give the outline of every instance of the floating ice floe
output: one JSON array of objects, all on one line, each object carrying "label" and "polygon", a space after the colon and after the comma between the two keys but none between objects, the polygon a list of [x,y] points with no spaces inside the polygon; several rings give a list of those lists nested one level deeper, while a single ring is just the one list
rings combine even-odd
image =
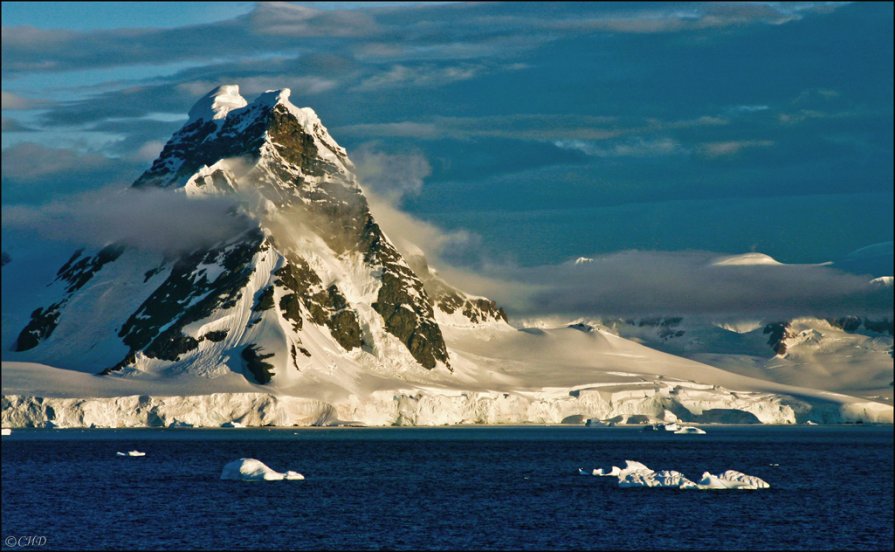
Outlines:
[{"label": "floating ice floe", "polygon": [[694,426],[683,426],[673,432],[676,434],[707,434],[704,430]]},{"label": "floating ice floe", "polygon": [[126,453],[120,451],[116,452],[117,457],[118,456],[141,457],[147,455],[145,454],[147,453],[136,450],[131,450]]},{"label": "floating ice floe", "polygon": [[771,486],[767,482],[757,477],[748,475],[734,470],[728,470],[719,475],[713,475],[708,472],[704,472],[698,484],[700,489],[753,489],[768,488]]},{"label": "floating ice floe", "polygon": [[12,431],[12,429],[10,428],[2,428],[2,436],[7,436],[11,435]]},{"label": "floating ice floe", "polygon": [[607,472],[602,468],[594,469],[591,475],[602,477],[614,476],[618,476],[621,472],[620,468],[616,466],[612,466],[612,468]]},{"label": "floating ice floe", "polygon": [[224,423],[219,427],[224,428],[243,428],[247,427],[243,424],[239,422],[231,421],[232,422],[227,422]]},{"label": "floating ice floe", "polygon": [[[762,479],[733,470],[728,470],[718,475],[714,475],[708,472],[704,472],[701,479],[697,482],[690,481],[680,472],[673,470],[654,471],[643,464],[635,461],[626,460],[625,467],[621,469],[614,465],[608,473],[602,469],[595,469],[590,473],[595,476],[616,476],[618,480],[618,486],[628,488],[634,487],[712,490],[719,489],[755,489],[770,488],[769,484]],[[587,476],[587,471],[579,467],[579,473]]]},{"label": "floating ice floe", "polygon": [[677,433],[681,426],[673,422],[668,423],[662,423],[652,424],[648,425],[643,428],[644,431],[664,431],[673,432]]},{"label": "floating ice floe", "polygon": [[295,480],[303,480],[304,476],[298,472],[290,471],[283,473],[278,472],[270,468],[262,462],[256,459],[250,458],[241,458],[225,465],[222,471],[220,479],[225,480],[256,481]]},{"label": "floating ice floe", "polygon": [[636,470],[619,477],[618,482],[619,487],[652,487],[671,488],[688,489],[697,488],[696,484],[685,477],[682,473],[672,470],[664,470],[657,472],[650,470]]}]

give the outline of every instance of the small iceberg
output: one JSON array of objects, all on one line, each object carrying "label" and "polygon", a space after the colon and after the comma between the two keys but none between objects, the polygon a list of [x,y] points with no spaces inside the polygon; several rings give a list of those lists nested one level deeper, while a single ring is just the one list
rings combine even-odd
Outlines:
[{"label": "small iceberg", "polygon": [[755,489],[770,488],[769,484],[763,480],[757,477],[748,475],[734,470],[728,470],[719,475],[715,475],[705,472],[699,482],[699,488],[704,489]]},{"label": "small iceberg", "polygon": [[682,426],[673,432],[676,434],[707,434],[704,430],[694,426]]},{"label": "small iceberg", "polygon": [[664,470],[657,472],[650,470],[636,470],[627,473],[623,476],[620,476],[618,482],[619,487],[649,487],[689,489],[697,488],[696,484],[685,477],[682,473],[672,470]]},{"label": "small iceberg", "polygon": [[231,422],[226,422],[220,425],[221,428],[243,428],[247,427],[243,424],[239,422],[233,421],[229,421]]},{"label": "small iceberg", "polygon": [[116,452],[117,457],[118,456],[137,457],[141,457],[147,455],[145,454],[147,453],[136,450],[131,450],[126,453],[120,451]]},{"label": "small iceberg", "polygon": [[612,468],[608,472],[601,468],[593,470],[592,475],[602,477],[614,476],[618,476],[621,472],[620,468],[616,466],[612,466]]},{"label": "small iceberg", "polygon": [[[729,489],[759,489],[770,488],[769,484],[762,479],[733,470],[728,470],[717,476],[705,471],[698,483],[688,479],[680,472],[673,470],[654,471],[643,464],[635,461],[626,460],[624,469],[620,469],[615,466],[608,473],[601,469],[595,469],[591,474],[602,476],[616,476],[618,480],[618,486],[624,488],[665,488],[706,490]],[[586,476],[587,472],[579,467],[579,473]]]},{"label": "small iceberg", "polygon": [[254,481],[297,480],[304,480],[304,476],[298,472],[290,471],[283,473],[278,472],[270,468],[262,462],[256,459],[250,458],[241,458],[225,465],[222,471],[220,479],[225,480]]},{"label": "small iceberg", "polygon": [[805,425],[818,425],[817,423],[811,420],[809,420],[805,422]]},{"label": "small iceberg", "polygon": [[2,436],[10,436],[12,433],[12,429],[10,428],[2,428]]},{"label": "small iceberg", "polygon": [[668,423],[659,423],[646,425],[643,429],[643,431],[653,431],[660,432],[658,431],[676,432],[682,428],[678,424],[674,422]]}]

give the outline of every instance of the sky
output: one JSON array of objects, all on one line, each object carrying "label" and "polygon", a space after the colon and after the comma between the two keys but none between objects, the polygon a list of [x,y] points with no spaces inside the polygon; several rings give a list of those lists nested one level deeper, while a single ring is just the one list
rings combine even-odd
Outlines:
[{"label": "sky", "polygon": [[[716,256],[760,251],[783,263],[804,266],[832,261],[835,267],[873,277],[892,273],[893,209],[893,6],[888,3],[395,3],[2,3],[2,200],[5,219],[16,220],[42,206],[81,205],[99,190],[128,184],[147,168],[196,100],[218,84],[237,82],[248,101],[267,89],[291,87],[293,104],[314,107],[334,137],[362,167],[389,167],[395,178],[369,177],[389,205],[451,239],[439,241],[438,258],[453,267],[497,279],[514,271],[538,284],[565,278],[571,265],[588,272],[588,294],[608,275],[666,267],[681,282],[702,281],[680,266],[701,266]],[[3,250],[15,258],[34,256],[34,227],[3,225]],[[591,298],[595,306],[642,295],[636,288],[611,293],[603,286]],[[682,288],[648,289],[667,310],[681,307],[662,299]],[[44,253],[71,248],[49,243],[39,249]],[[597,259],[584,268],[573,263],[578,256]],[[568,297],[578,297],[583,289],[570,283]],[[789,290],[804,276],[794,271]]]}]

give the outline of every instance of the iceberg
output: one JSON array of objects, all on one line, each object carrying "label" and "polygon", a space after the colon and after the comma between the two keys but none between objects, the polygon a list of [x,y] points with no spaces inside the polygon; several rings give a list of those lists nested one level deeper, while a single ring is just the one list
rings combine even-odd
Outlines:
[{"label": "iceberg", "polygon": [[769,484],[763,480],[757,477],[748,475],[734,470],[728,470],[719,475],[715,475],[705,472],[699,482],[699,488],[704,489],[753,489],[770,488]]},{"label": "iceberg", "polygon": [[706,434],[705,431],[697,427],[691,426],[682,426],[673,432],[676,434]]},{"label": "iceberg", "polygon": [[2,428],[2,436],[7,436],[11,435],[12,431],[12,429],[10,428]]},{"label": "iceberg", "polygon": [[303,480],[304,476],[298,472],[290,471],[283,473],[278,472],[270,468],[262,462],[256,459],[250,458],[241,458],[225,465],[222,471],[220,479],[225,480],[254,481],[297,480]]},{"label": "iceberg", "polygon": [[123,456],[132,457],[141,457],[147,455],[145,454],[147,453],[136,450],[131,450],[126,453],[119,451],[115,453],[117,454],[115,455],[125,457]]},{"label": "iceberg", "polygon": [[650,470],[638,470],[627,473],[623,476],[619,476],[618,487],[653,487],[668,488],[691,489],[697,488],[696,484],[685,477],[682,473],[672,470],[664,470],[657,472]]},{"label": "iceberg", "polygon": [[[770,488],[769,484],[762,479],[733,470],[728,470],[717,476],[705,471],[698,483],[688,479],[680,472],[673,470],[654,471],[643,464],[635,461],[626,460],[624,469],[620,469],[614,465],[608,473],[601,469],[594,469],[592,473],[596,476],[616,476],[618,480],[618,486],[624,488],[665,488],[706,490],[727,489],[757,489]],[[587,472],[579,467],[579,473],[586,476]]]},{"label": "iceberg", "polygon": [[239,422],[232,421],[230,422],[225,422],[219,427],[224,428],[243,428],[247,427],[243,424]]}]

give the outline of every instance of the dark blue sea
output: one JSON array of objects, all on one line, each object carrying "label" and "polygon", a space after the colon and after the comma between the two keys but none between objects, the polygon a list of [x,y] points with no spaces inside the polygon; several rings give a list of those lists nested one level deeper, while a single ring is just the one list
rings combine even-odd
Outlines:
[{"label": "dark blue sea", "polygon": [[[893,431],[891,426],[839,426],[835,427],[708,427],[708,435],[673,435],[628,428],[522,427],[175,430],[18,430],[2,440],[2,549],[640,549],[802,549],[893,549]],[[580,476],[576,469],[622,465],[625,459],[638,460],[653,469],[675,469],[696,480],[706,470],[717,473],[730,468],[761,477],[772,485],[768,490],[687,491],[660,489],[619,489],[615,479]],[[219,480],[223,464],[242,457],[255,457],[278,471],[294,470],[305,474],[305,481],[240,482]],[[145,450],[143,458],[116,457],[116,451]]]}]

